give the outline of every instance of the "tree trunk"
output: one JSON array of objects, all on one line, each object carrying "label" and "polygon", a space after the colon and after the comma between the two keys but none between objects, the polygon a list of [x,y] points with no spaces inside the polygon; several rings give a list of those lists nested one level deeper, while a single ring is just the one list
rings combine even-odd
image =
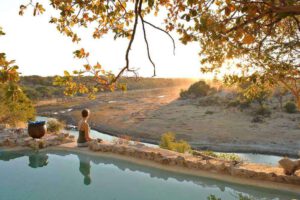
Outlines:
[{"label": "tree trunk", "polygon": [[298,111],[300,111],[300,99],[299,95],[296,99],[297,107]]},{"label": "tree trunk", "polygon": [[283,108],[283,97],[281,95],[279,98],[280,109],[282,112]]}]

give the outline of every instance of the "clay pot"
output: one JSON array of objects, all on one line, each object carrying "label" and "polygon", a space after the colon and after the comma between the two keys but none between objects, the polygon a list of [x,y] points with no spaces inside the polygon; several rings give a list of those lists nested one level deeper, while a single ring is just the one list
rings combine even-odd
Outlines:
[{"label": "clay pot", "polygon": [[46,126],[45,121],[40,121],[36,122],[32,122],[28,123],[28,132],[29,136],[33,137],[31,138],[35,138],[37,139],[41,138],[46,134],[47,130]]}]

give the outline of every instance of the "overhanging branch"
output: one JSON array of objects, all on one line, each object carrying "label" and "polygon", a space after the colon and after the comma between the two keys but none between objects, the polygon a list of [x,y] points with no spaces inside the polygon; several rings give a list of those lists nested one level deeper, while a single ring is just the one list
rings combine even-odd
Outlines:
[{"label": "overhanging branch", "polygon": [[156,26],[149,22],[144,20],[143,18],[142,21],[146,24],[151,26],[152,27],[165,33],[169,36],[172,41],[173,45],[173,53],[175,56],[175,53],[176,47],[174,38],[170,35],[170,33]]},{"label": "overhanging branch", "polygon": [[139,13],[140,19],[141,17],[142,25],[142,26],[144,38],[146,45],[148,58],[151,63],[153,67],[153,76],[156,76],[156,68],[155,64],[152,59],[150,53],[149,45],[148,42],[146,33],[144,20],[141,14],[142,13]]},{"label": "overhanging branch", "polygon": [[134,25],[132,35],[129,42],[126,52],[125,59],[126,60],[126,64],[112,81],[111,83],[115,83],[126,70],[130,71],[129,68],[129,53],[131,49],[133,41],[134,41],[137,27],[139,14],[140,11],[142,6],[142,0],[136,0],[134,9],[135,17]]}]

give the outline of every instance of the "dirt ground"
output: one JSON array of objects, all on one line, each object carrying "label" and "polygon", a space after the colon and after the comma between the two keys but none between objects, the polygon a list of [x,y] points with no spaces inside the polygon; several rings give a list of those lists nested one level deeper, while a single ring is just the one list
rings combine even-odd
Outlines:
[{"label": "dirt ground", "polygon": [[92,113],[90,120],[91,127],[96,130],[109,133],[113,135],[127,135],[140,140],[155,143],[159,142],[161,135],[166,132],[174,132],[178,139],[183,139],[189,142],[194,148],[221,151],[246,152],[269,153],[283,155],[295,155],[299,154],[300,148],[300,114],[290,114],[277,110],[272,110],[271,116],[264,119],[264,123],[252,123],[253,116],[247,111],[242,112],[236,108],[228,108],[224,105],[202,106],[198,105],[195,100],[178,100],[180,88],[166,88],[164,89],[141,90],[129,91],[125,93],[120,92],[108,93],[99,95],[96,100],[91,101],[85,98],[74,98],[66,102],[53,102],[49,104],[40,105],[37,110],[40,115],[46,115],[56,117],[64,120],[68,123],[76,124],[80,116],[80,111],[84,108],[89,108]]}]

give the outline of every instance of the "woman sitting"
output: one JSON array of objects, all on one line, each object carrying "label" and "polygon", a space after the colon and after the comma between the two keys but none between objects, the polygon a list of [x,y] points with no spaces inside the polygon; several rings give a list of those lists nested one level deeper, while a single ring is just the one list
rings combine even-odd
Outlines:
[{"label": "woman sitting", "polygon": [[78,138],[77,143],[78,147],[86,147],[88,146],[88,142],[91,141],[90,135],[89,137],[90,131],[89,124],[87,123],[88,117],[89,119],[90,111],[87,109],[83,109],[81,115],[82,113],[82,118],[78,124],[79,135]]}]

